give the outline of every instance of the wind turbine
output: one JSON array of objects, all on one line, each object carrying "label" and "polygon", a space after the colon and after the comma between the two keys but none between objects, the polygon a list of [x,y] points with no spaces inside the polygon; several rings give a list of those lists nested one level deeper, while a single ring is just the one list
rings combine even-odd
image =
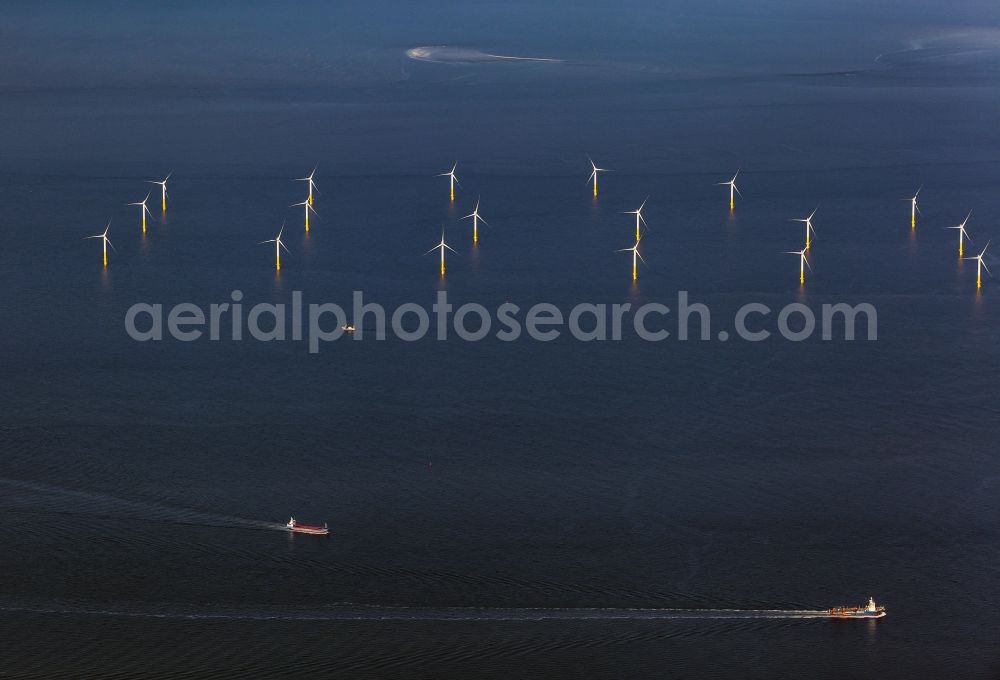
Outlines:
[{"label": "wind turbine", "polygon": [[440,275],[445,277],[445,249],[450,250],[457,254],[457,251],[456,251],[445,243],[444,231],[442,228],[442,234],[440,243],[426,252],[424,255],[428,254],[436,250],[440,250]]},{"label": "wind turbine", "polygon": [[800,284],[804,284],[804,271],[807,266],[811,272],[811,268],[806,257],[806,248],[804,248],[800,251],[785,251],[785,254],[789,254],[798,255],[800,258],[800,275],[799,280]]},{"label": "wind turbine", "polygon": [[736,179],[741,169],[740,167],[732,178],[732,179],[726,182],[716,183],[717,186],[730,186],[730,211],[733,211],[735,206],[735,195],[738,194],[742,197],[741,193],[736,185]]},{"label": "wind turbine", "polygon": [[161,186],[161,204],[162,210],[164,213],[167,209],[167,182],[172,174],[172,170],[162,181],[147,181],[147,183],[155,184]]},{"label": "wind turbine", "polygon": [[637,210],[631,211],[627,211],[622,214],[634,214],[636,217],[636,240],[637,242],[641,239],[640,228],[640,223],[648,228],[648,226],[642,216],[642,211],[648,199],[648,195]]},{"label": "wind turbine", "polygon": [[984,268],[988,274],[992,275],[988,268],[983,261],[983,257],[990,243],[989,241],[978,256],[963,258],[964,259],[977,261],[977,290],[981,288],[981,273]]},{"label": "wind turbine", "polygon": [[791,221],[797,221],[805,224],[805,250],[809,249],[811,245],[811,235],[815,235],[816,233],[811,221],[818,209],[818,207],[806,218],[795,218]]},{"label": "wind turbine", "polygon": [[102,238],[103,262],[103,267],[107,269],[108,261],[107,249],[110,245],[112,249],[116,251],[107,236],[111,224],[110,219],[105,230],[102,234],[84,237],[88,239],[95,238]]},{"label": "wind turbine", "polygon": [[457,184],[461,186],[454,171],[457,169],[457,161],[453,164],[453,168],[449,172],[436,175],[437,176],[450,178],[450,200],[455,201],[455,185]]},{"label": "wind turbine", "polygon": [[599,172],[609,171],[608,169],[597,167],[593,160],[588,157],[588,160],[592,167],[592,172],[587,181],[588,183],[593,181],[593,196],[598,197],[598,176]]},{"label": "wind turbine", "polygon": [[285,248],[285,252],[290,252],[281,240],[281,238],[285,224],[283,223],[278,235],[273,239],[262,241],[258,244],[275,243],[276,265],[276,270],[280,271],[281,266],[280,261],[280,256],[281,248]]},{"label": "wind turbine", "polygon": [[145,235],[147,230],[147,225],[146,216],[148,213],[151,218],[152,214],[148,209],[146,204],[152,192],[149,192],[143,201],[139,202],[128,203],[127,206],[140,206],[141,222],[142,233]]},{"label": "wind turbine", "polygon": [[478,221],[481,221],[488,226],[488,222],[478,214],[480,199],[477,197],[476,207],[472,213],[460,219],[465,219],[472,218],[474,227],[473,238],[474,244],[478,242]]},{"label": "wind turbine", "polygon": [[901,199],[911,203],[911,229],[915,229],[916,223],[916,216],[920,211],[917,202],[917,198],[922,188],[922,184],[911,198]]},{"label": "wind turbine", "polygon": [[318,164],[311,173],[306,177],[296,179],[295,181],[304,181],[308,182],[308,198],[306,199],[309,205],[312,206],[314,201],[313,196],[314,188],[318,193],[318,190],[314,181],[314,177],[315,173],[318,168]]},{"label": "wind turbine", "polygon": [[617,250],[616,252],[631,252],[633,256],[632,258],[633,262],[632,273],[632,279],[633,281],[637,280],[637,261],[641,261],[646,264],[638,250],[640,239],[637,239],[635,244],[633,247],[624,249]]},{"label": "wind turbine", "polygon": [[318,217],[318,213],[312,207],[311,202],[309,198],[308,198],[302,202],[293,204],[289,207],[304,206],[305,218],[305,232],[308,233],[309,231],[309,215],[310,211]]},{"label": "wind turbine", "polygon": [[971,216],[971,209],[970,212],[962,223],[956,226],[948,227],[950,229],[957,229],[959,232],[959,242],[958,253],[961,258],[964,253],[964,238],[968,238],[971,243],[973,241],[965,229],[965,226]]}]

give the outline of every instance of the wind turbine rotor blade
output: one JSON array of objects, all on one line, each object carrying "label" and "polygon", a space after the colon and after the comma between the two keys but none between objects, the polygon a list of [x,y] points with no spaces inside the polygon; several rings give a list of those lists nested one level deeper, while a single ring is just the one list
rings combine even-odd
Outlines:
[{"label": "wind turbine rotor blade", "polygon": [[641,254],[636,248],[634,251],[639,260],[645,265],[648,266]]},{"label": "wind turbine rotor blade", "polygon": [[450,246],[446,244],[442,244],[444,248],[446,248],[454,253],[458,255],[459,253],[456,251]]},{"label": "wind turbine rotor blade", "polygon": [[742,194],[738,188],[734,183],[732,186],[736,193],[742,198]]}]

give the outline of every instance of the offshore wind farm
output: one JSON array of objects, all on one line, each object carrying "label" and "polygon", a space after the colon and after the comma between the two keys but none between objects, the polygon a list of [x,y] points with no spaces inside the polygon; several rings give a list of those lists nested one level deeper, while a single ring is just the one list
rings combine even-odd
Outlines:
[{"label": "offshore wind farm", "polygon": [[[1,669],[12,677],[867,678],[991,677],[997,667],[994,563],[1000,558],[995,374],[1000,363],[995,246],[1000,197],[998,9],[971,2],[894,6],[765,2],[752,6],[590,2],[510,6],[440,2],[275,6],[253,0],[240,7],[81,6],[58,2],[4,9],[6,70],[0,70],[0,291],[5,326],[0,414],[0,631],[9,648]],[[842,308],[869,304],[878,317],[856,316],[853,341]]]}]

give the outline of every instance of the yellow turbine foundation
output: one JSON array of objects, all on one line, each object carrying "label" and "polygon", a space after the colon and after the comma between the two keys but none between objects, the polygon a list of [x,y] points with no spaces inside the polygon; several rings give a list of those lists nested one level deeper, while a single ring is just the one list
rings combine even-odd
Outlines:
[{"label": "yellow turbine foundation", "polygon": [[596,197],[598,196],[598,182],[596,173],[594,177],[593,192],[593,196]]},{"label": "yellow turbine foundation", "polygon": [[145,236],[147,229],[145,210],[143,211],[142,220],[142,232]]},{"label": "yellow turbine foundation", "polygon": [[107,252],[105,247],[103,254],[103,264],[104,268],[107,268],[108,264]]},{"label": "yellow turbine foundation", "polygon": [[477,220],[474,219],[474,244],[478,244],[478,233]]}]

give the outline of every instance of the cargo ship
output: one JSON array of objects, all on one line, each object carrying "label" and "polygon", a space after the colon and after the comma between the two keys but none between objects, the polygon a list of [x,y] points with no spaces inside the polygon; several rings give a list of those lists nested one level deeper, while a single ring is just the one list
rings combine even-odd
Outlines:
[{"label": "cargo ship", "polygon": [[884,617],[886,613],[884,606],[877,606],[873,598],[870,597],[867,605],[859,607],[834,607],[829,610],[829,616],[836,618],[877,618]]},{"label": "cargo ship", "polygon": [[320,535],[325,536],[330,534],[326,523],[322,526],[309,525],[298,523],[292,516],[286,525],[286,527],[290,532],[314,535]]}]

